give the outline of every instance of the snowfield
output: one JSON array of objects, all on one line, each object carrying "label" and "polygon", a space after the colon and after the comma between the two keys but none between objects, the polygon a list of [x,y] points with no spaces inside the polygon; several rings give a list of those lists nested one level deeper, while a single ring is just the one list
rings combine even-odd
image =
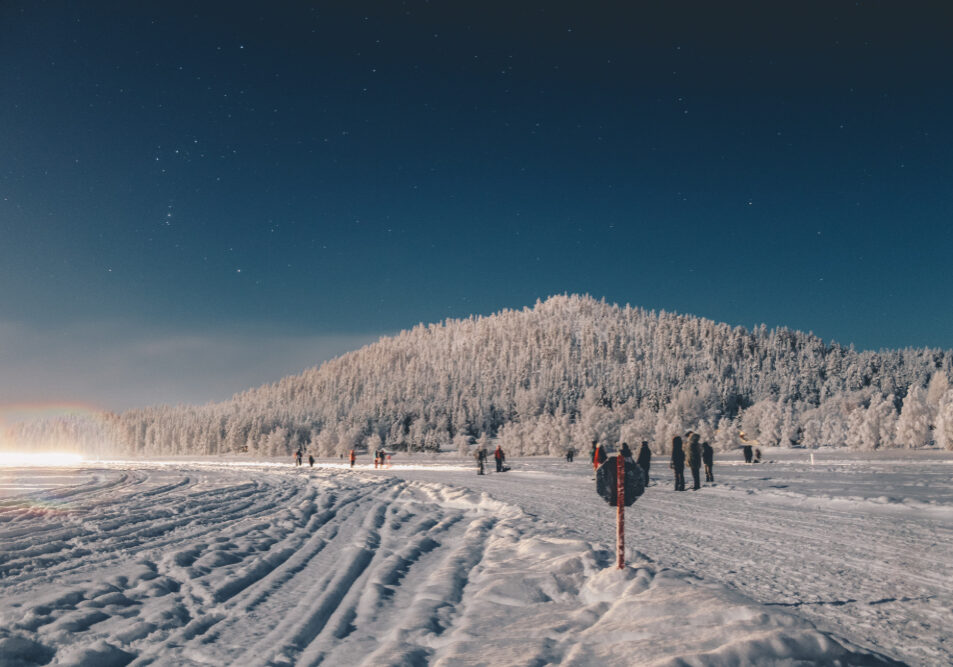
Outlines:
[{"label": "snowfield", "polygon": [[715,461],[715,485],[681,493],[672,491],[665,462],[656,457],[647,493],[627,512],[628,569],[614,570],[614,512],[596,495],[588,463],[518,458],[510,472],[479,477],[468,461],[395,458],[391,469],[376,470],[362,461],[353,472],[332,461],[301,469],[284,462],[213,460],[89,462],[68,467],[0,468],[0,665],[520,665],[953,664],[953,454],[937,452],[816,452],[768,450],[768,463],[746,466],[725,455]]}]

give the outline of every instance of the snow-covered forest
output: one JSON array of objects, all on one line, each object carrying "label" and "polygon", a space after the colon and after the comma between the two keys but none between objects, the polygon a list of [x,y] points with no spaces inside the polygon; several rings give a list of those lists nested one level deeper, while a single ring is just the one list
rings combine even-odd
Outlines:
[{"label": "snow-covered forest", "polygon": [[586,450],[593,438],[608,443],[650,441],[656,451],[666,452],[671,437],[692,428],[721,451],[739,446],[739,434],[764,446],[804,446],[846,445],[858,449],[942,447],[953,450],[953,397],[950,350],[914,349],[859,352],[805,333],[761,326],[751,331],[698,317],[612,305],[587,296],[561,295],[536,303],[534,307],[416,327],[277,382],[237,394],[227,401],[199,406],[154,406],[91,418],[74,417],[16,424],[3,435],[18,447],[46,448],[73,445],[96,454],[155,455],[239,453],[285,455],[300,447],[321,456],[334,456],[349,450],[384,446],[397,450],[464,450],[497,437],[510,455],[561,454],[569,447]]}]

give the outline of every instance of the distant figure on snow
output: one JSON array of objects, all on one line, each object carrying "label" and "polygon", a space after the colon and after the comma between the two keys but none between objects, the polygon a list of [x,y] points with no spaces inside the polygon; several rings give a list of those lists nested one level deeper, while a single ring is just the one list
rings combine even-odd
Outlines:
[{"label": "distant figure on snow", "polygon": [[309,466],[313,468],[314,462],[315,464],[315,460],[313,456],[309,454]]},{"label": "distant figure on snow", "polygon": [[496,472],[504,472],[505,455],[499,444],[497,446],[494,452],[494,456],[496,465]]},{"label": "distant figure on snow", "polygon": [[713,463],[713,449],[707,441],[702,444],[702,458],[705,470],[705,482],[714,482],[712,469]]},{"label": "distant figure on snow", "polygon": [[299,467],[302,463],[302,452],[299,448],[294,455],[295,459],[295,465]]},{"label": "distant figure on snow", "polygon": [[477,462],[478,470],[478,475],[485,475],[485,464],[487,457],[487,453],[485,448],[479,447],[475,453],[475,458]]},{"label": "distant figure on snow", "polygon": [[636,462],[643,471],[646,485],[648,484],[650,463],[652,454],[647,441],[643,440],[640,447]]},{"label": "distant figure on snow", "polygon": [[574,450],[571,446],[566,452],[566,461],[570,463],[574,462],[573,461],[574,455]]},{"label": "distant figure on snow", "polygon": [[685,491],[684,473],[685,455],[681,436],[674,436],[672,440],[672,447],[670,463],[670,468],[674,471],[675,483],[675,491]]},{"label": "distant figure on snow", "polygon": [[691,470],[693,479],[693,490],[697,490],[701,488],[700,475],[700,471],[702,463],[702,448],[699,435],[692,432],[685,446],[685,454]]},{"label": "distant figure on snow", "polygon": [[349,452],[349,463],[351,468],[353,468],[355,464],[355,459],[356,459],[354,450],[352,448]]},{"label": "distant figure on snow", "polygon": [[752,463],[752,446],[747,444],[742,447],[744,459],[745,463],[748,464]]},{"label": "distant figure on snow", "polygon": [[761,461],[761,457],[762,457],[760,448],[755,448],[754,453],[754,463],[760,463]]},{"label": "distant figure on snow", "polygon": [[628,459],[632,459],[632,453],[629,447],[626,442],[623,442],[620,449],[620,454],[623,458]]}]

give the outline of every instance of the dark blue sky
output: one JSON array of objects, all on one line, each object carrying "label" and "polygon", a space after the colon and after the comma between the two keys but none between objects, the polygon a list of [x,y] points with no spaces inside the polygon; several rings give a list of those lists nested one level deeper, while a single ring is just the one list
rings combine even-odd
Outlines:
[{"label": "dark blue sky", "polygon": [[217,399],[414,324],[526,305],[555,293],[574,292],[743,325],[789,326],[862,348],[953,345],[953,311],[946,307],[953,276],[948,260],[953,250],[953,105],[948,3],[579,3],[341,2],[337,3],[49,2],[6,0],[0,12],[0,401],[85,400],[115,408],[158,401]]}]

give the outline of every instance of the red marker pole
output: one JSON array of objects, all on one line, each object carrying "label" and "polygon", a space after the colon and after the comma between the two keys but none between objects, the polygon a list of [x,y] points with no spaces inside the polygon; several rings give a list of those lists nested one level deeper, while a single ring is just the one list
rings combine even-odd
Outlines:
[{"label": "red marker pole", "polygon": [[624,474],[625,476],[624,458],[621,453],[617,455],[617,565],[618,569],[624,569],[625,564],[624,521]]}]

